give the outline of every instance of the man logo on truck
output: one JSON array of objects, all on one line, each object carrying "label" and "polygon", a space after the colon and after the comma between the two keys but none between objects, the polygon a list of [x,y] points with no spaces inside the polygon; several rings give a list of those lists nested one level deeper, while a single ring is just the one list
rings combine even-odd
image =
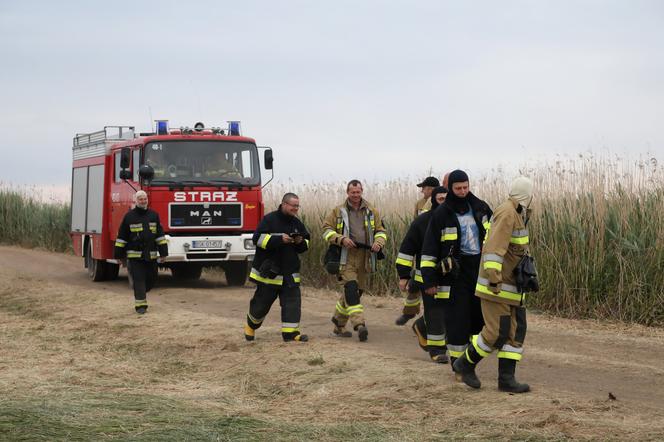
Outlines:
[{"label": "man logo on truck", "polygon": [[237,196],[238,192],[230,191],[226,192],[222,191],[207,192],[203,191],[179,191],[174,193],[174,202],[196,201],[205,202],[212,202],[238,201]]}]

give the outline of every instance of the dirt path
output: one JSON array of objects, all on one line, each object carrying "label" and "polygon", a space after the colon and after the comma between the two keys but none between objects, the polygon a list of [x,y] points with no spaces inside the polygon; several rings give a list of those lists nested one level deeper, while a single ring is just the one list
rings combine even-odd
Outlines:
[{"label": "dirt path", "polygon": [[[663,431],[664,387],[664,330],[618,324],[568,320],[530,314],[524,359],[519,368],[519,378],[531,384],[534,392],[519,397],[501,394],[496,389],[496,359],[492,357],[481,363],[478,373],[484,384],[481,392],[471,392],[455,382],[448,365],[438,366],[429,362],[426,354],[419,349],[409,326],[402,328],[393,325],[400,307],[400,300],[367,296],[363,301],[367,308],[369,342],[360,345],[356,339],[342,340],[330,336],[331,324],[329,320],[337,294],[333,292],[305,287],[303,291],[302,329],[311,337],[312,342],[294,347],[282,343],[279,332],[279,307],[275,305],[253,345],[244,342],[241,329],[252,288],[227,288],[222,277],[206,274],[202,280],[188,286],[173,280],[168,273],[162,273],[158,287],[149,294],[150,310],[146,323],[168,330],[186,326],[194,336],[198,326],[205,339],[222,339],[224,348],[237,349],[237,364],[228,368],[251,365],[255,377],[265,375],[263,381],[269,383],[271,368],[261,374],[259,361],[282,366],[284,362],[275,358],[306,357],[310,366],[312,355],[320,355],[330,367],[337,367],[340,373],[358,368],[358,390],[371,385],[373,372],[375,385],[386,387],[379,395],[385,405],[415,393],[399,393],[422,388],[434,378],[437,394],[450,394],[450,398],[471,397],[474,404],[487,404],[479,413],[494,413],[497,420],[504,419],[530,423],[528,428],[541,428],[543,436],[602,437],[596,431],[612,431],[615,437],[627,435],[649,438]],[[3,277],[16,287],[32,287],[36,296],[46,299],[52,292],[63,299],[78,299],[96,310],[108,308],[119,322],[136,319],[131,310],[131,296],[123,269],[117,282],[90,283],[82,266],[82,259],[66,255],[0,246],[0,267]],[[329,397],[340,403],[354,400],[352,391],[338,392],[329,380],[316,379],[304,402],[322,413],[332,410],[319,395]],[[371,419],[394,423],[388,404]],[[78,307],[71,310],[71,317],[86,321],[85,310]],[[405,413],[418,413],[416,404],[400,405]],[[11,361],[5,361],[1,368],[11,375]],[[426,396],[426,403],[436,399]],[[297,385],[297,378],[288,385]],[[609,393],[618,399],[609,400]],[[539,412],[530,409],[539,405]],[[504,401],[512,403],[507,409]]]}]

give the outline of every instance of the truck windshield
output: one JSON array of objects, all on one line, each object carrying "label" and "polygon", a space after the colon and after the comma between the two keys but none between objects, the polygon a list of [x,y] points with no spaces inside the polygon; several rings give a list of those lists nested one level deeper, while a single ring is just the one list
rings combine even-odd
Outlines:
[{"label": "truck windshield", "polygon": [[148,143],[145,148],[144,155],[144,164],[149,164],[154,170],[153,184],[161,182],[175,183],[184,182],[203,184],[212,183],[216,184],[235,183],[246,185],[260,185],[260,176],[257,149],[255,145],[248,143],[217,141],[197,141],[184,140],[180,141],[157,141]]}]

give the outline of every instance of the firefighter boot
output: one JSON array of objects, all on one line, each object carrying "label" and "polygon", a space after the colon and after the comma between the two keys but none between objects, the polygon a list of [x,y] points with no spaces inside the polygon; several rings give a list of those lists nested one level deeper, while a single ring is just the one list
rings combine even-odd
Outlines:
[{"label": "firefighter boot", "polygon": [[424,319],[425,318],[421,317],[413,323],[412,328],[413,332],[414,332],[418,339],[418,343],[422,350],[427,351],[426,327],[425,324]]},{"label": "firefighter boot", "polygon": [[395,324],[399,326],[402,326],[406,324],[409,320],[414,318],[416,316],[414,315],[401,314],[395,321]]},{"label": "firefighter boot", "polygon": [[456,359],[453,364],[453,369],[458,376],[460,376],[462,381],[467,385],[473,388],[477,389],[481,387],[481,382],[475,372],[476,365],[482,358],[477,352],[471,344],[466,349],[463,355]]},{"label": "firefighter boot", "polygon": [[301,332],[297,332],[295,333],[282,333],[282,337],[284,341],[285,342],[289,342],[293,341],[300,342],[306,342],[310,339],[308,339],[308,335],[304,334],[299,333]]},{"label": "firefighter boot", "polygon": [[498,387],[500,391],[515,393],[524,393],[530,391],[529,385],[524,383],[520,383],[516,381],[515,376],[516,361],[511,359],[499,358],[499,368]]},{"label": "firefighter boot", "polygon": [[453,372],[455,372],[454,370],[454,366],[455,362],[457,359],[456,357],[450,356],[449,359],[450,366]]},{"label": "firefighter boot", "polygon": [[352,337],[352,332],[345,329],[345,326],[340,326],[335,317],[334,319],[334,316],[331,320],[334,324],[335,326],[333,330],[333,335],[336,337],[348,338]]},{"label": "firefighter boot", "polygon": [[446,364],[450,361],[446,353],[445,347],[439,349],[438,348],[431,350],[429,350],[429,354],[431,358],[432,361],[439,364]]},{"label": "firefighter boot", "polygon": [[255,338],[255,330],[251,328],[248,324],[245,324],[244,327],[244,331],[245,339],[248,341],[253,341]]},{"label": "firefighter boot", "polygon": [[358,337],[360,342],[364,342],[367,341],[368,337],[368,331],[367,327],[363,324],[356,326],[355,329],[358,333]]}]

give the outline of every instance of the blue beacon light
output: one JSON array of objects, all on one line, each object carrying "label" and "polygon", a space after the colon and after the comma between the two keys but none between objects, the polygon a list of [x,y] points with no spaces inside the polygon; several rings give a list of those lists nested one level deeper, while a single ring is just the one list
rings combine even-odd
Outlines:
[{"label": "blue beacon light", "polygon": [[156,131],[158,135],[168,135],[169,131],[168,126],[168,120],[156,120],[157,131]]},{"label": "blue beacon light", "polygon": [[234,136],[239,136],[241,135],[240,122],[241,121],[229,121],[229,135]]}]

